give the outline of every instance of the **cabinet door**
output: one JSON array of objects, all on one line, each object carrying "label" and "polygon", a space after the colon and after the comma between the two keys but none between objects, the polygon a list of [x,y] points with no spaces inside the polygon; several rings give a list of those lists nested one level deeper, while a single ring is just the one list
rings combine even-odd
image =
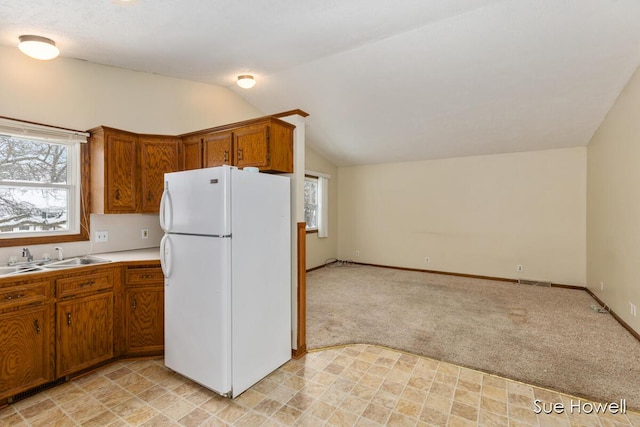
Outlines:
[{"label": "cabinet door", "polygon": [[158,213],[164,185],[164,173],[170,172],[174,172],[178,170],[178,153],[179,139],[160,137],[140,137],[139,141],[140,149],[141,179],[142,212],[149,213]]},{"label": "cabinet door", "polygon": [[232,163],[231,155],[232,137],[232,132],[224,132],[222,133],[214,133],[203,135],[203,167],[211,167],[223,165],[231,165]]},{"label": "cabinet door", "polygon": [[123,133],[110,131],[105,134],[106,142],[106,172],[107,176],[105,194],[107,209],[105,213],[119,213],[136,212],[138,209],[138,198],[136,168],[137,170],[136,156],[137,137]]},{"label": "cabinet door", "polygon": [[53,380],[53,369],[51,355],[52,346],[51,335],[51,305],[45,305],[35,308],[22,310],[0,315],[0,400],[28,389]]},{"label": "cabinet door", "polygon": [[158,352],[162,351],[164,347],[164,290],[163,286],[132,288],[126,290],[125,306],[126,332],[126,353],[135,353]]},{"label": "cabinet door", "polygon": [[85,297],[73,299],[57,303],[56,322],[57,332],[56,372],[58,377],[78,371],[113,357],[113,320],[114,298],[113,292],[107,292]]},{"label": "cabinet door", "polygon": [[202,139],[201,135],[191,135],[193,136],[183,137],[181,143],[182,147],[181,170],[189,170],[201,168],[203,164],[202,157]]},{"label": "cabinet door", "polygon": [[264,168],[268,168],[270,159],[269,144],[269,125],[257,125],[239,129],[233,133],[234,146],[235,150],[235,165],[240,168],[250,166]]}]

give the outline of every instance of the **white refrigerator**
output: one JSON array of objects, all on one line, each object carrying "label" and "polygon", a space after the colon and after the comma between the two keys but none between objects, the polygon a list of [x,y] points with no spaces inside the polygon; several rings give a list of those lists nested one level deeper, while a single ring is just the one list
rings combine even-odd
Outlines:
[{"label": "white refrigerator", "polygon": [[160,246],[161,263],[165,278],[165,366],[224,396],[234,398],[291,358],[291,264],[290,179],[285,176],[245,171],[229,166],[166,173],[160,212],[160,223],[165,233]]}]

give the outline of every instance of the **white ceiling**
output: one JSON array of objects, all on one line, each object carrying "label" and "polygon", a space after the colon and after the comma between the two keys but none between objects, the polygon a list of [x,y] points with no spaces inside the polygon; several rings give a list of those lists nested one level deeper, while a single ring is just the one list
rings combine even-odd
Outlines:
[{"label": "white ceiling", "polygon": [[[586,145],[640,61],[640,0],[625,0],[257,0],[133,0],[126,3],[115,0],[80,2],[72,0],[0,1],[0,45],[15,46],[21,34],[35,34],[53,38],[65,56],[108,65],[227,86],[267,114],[299,108],[308,112],[307,141],[339,166],[524,151]],[[253,73],[259,83],[251,91],[235,87],[235,75]]]}]

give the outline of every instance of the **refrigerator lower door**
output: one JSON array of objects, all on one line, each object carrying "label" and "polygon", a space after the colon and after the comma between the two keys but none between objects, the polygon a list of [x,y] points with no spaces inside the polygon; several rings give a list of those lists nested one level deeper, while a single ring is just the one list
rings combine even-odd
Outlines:
[{"label": "refrigerator lower door", "polygon": [[222,395],[230,396],[232,389],[231,364],[231,258],[231,239],[200,236],[167,234],[163,240],[163,267],[165,274],[165,366]]}]

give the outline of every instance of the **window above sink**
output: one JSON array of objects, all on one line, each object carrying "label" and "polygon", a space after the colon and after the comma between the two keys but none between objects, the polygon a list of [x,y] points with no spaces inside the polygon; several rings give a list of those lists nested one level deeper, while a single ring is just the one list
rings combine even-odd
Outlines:
[{"label": "window above sink", "polygon": [[89,163],[82,160],[88,155],[85,143],[88,133],[29,123],[0,117],[0,201],[0,247],[19,246],[30,244],[53,243],[84,240],[88,240],[88,219],[86,213],[87,195],[82,193],[83,188],[88,188],[88,179],[89,171],[83,169]]}]

